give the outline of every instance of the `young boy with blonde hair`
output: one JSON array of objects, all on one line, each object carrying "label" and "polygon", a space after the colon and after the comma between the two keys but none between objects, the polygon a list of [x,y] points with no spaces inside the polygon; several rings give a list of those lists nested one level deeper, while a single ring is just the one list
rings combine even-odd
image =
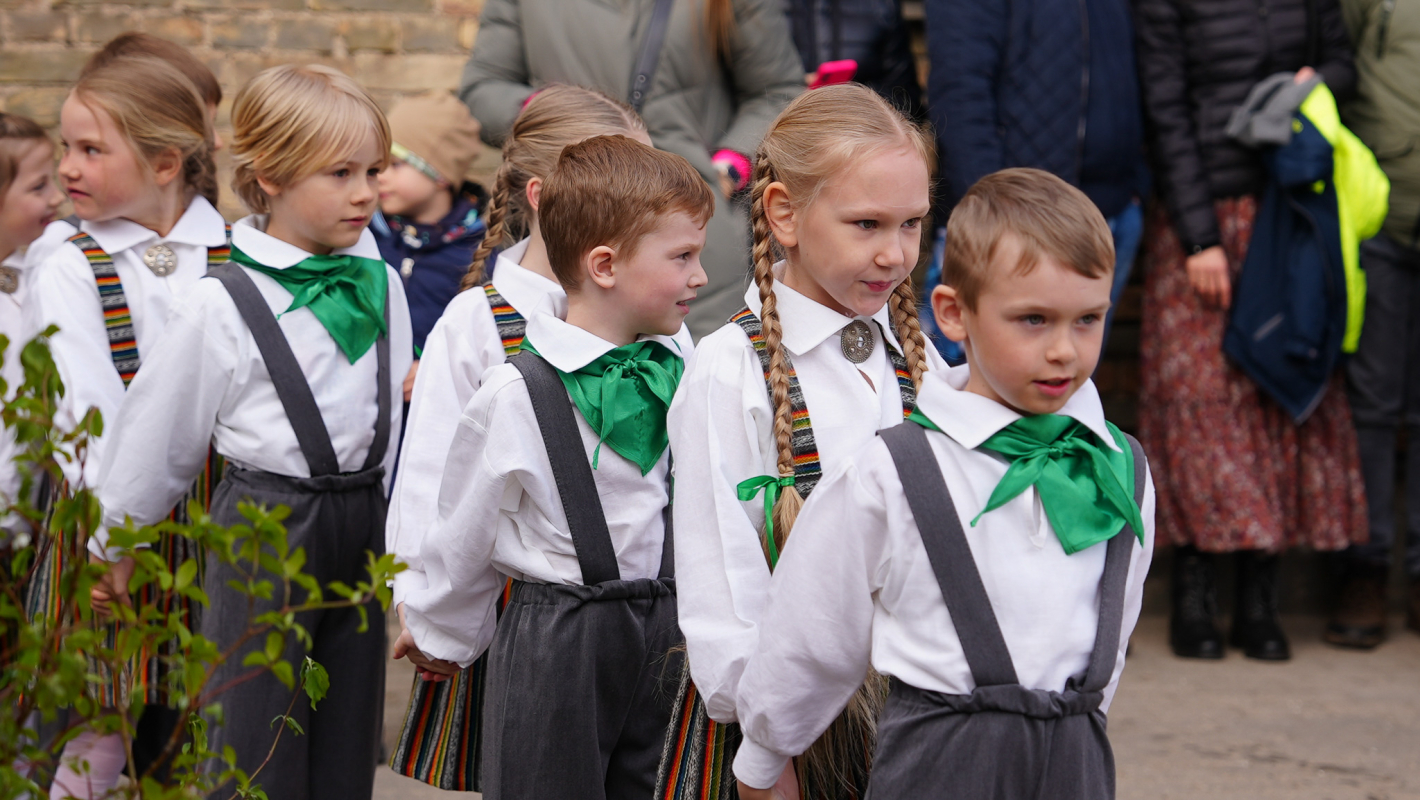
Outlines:
[{"label": "young boy with blonde hair", "polygon": [[1114,769],[1104,717],[1117,685],[1153,547],[1153,494],[1143,454],[1134,440],[1106,422],[1091,376],[1099,357],[1114,261],[1108,225],[1086,195],[1044,171],[1013,168],[985,177],[966,194],[949,221],[943,285],[931,297],[940,329],[966,347],[968,365],[925,375],[914,413],[821,482],[797,519],[795,538],[775,570],[757,645],[739,686],[739,710],[745,738],[734,763],[743,800],[766,800],[787,762],[815,741],[861,684],[870,665],[891,679],[867,795],[877,798],[927,797],[1098,800],[1114,797]]},{"label": "young boy with blonde hair", "polygon": [[[387,485],[401,421],[398,391],[411,361],[411,328],[400,279],[382,260],[367,226],[377,204],[376,175],[389,162],[390,134],[384,116],[368,95],[347,76],[323,66],[281,66],[259,73],[237,95],[233,109],[234,190],[254,213],[233,225],[231,261],[214,269],[183,296],[159,342],[128,390],[99,481],[105,525],[150,524],[163,517],[203,463],[210,441],[227,461],[227,471],[212,500],[211,515],[221,525],[240,523],[239,501],[291,508],[286,524],[291,548],[305,548],[308,572],[324,585],[339,579],[349,586],[364,577],[368,551],[382,554]],[[220,696],[227,720],[209,731],[211,748],[235,747],[238,767],[252,774],[272,749],[272,720],[290,710],[307,735],[282,740],[256,779],[271,797],[285,800],[370,798],[380,739],[385,640],[378,624],[362,634],[356,608],[307,613],[300,621],[314,638],[309,654],[329,672],[329,693],[316,712],[269,674],[237,684]],[[199,630],[226,649],[248,628],[248,599],[225,586],[236,574],[211,560],[204,578],[210,602]],[[259,637],[219,667],[210,684],[217,687],[244,675],[243,657],[263,643]],[[299,664],[306,648],[292,635],[282,657]],[[255,615],[280,607],[279,599],[256,602]]]},{"label": "young boy with blonde hair", "polygon": [[[541,189],[538,216],[551,267],[568,294],[566,322],[545,313],[529,318],[522,352],[490,370],[463,414],[444,472],[438,520],[421,545],[428,586],[405,595],[405,621],[418,649],[408,656],[426,670],[450,675],[490,650],[483,730],[482,792],[488,800],[651,797],[679,672],[671,531],[668,524],[669,462],[666,414],[691,344],[681,331],[688,304],[707,280],[699,261],[714,197],[689,162],[622,136],[597,136],[566,147]],[[495,616],[495,600],[504,588],[504,575],[514,579],[502,617]]]}]

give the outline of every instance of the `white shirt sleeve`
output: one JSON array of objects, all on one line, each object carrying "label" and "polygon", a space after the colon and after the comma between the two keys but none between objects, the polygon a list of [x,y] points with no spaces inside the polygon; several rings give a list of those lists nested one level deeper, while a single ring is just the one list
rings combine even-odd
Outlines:
[{"label": "white shirt sleeve", "polygon": [[[425,586],[405,593],[405,622],[419,649],[427,655],[468,666],[490,645],[494,633],[496,597],[503,582],[491,563],[500,525],[512,523],[502,517],[519,509],[525,494],[510,465],[502,462],[507,454],[522,450],[515,440],[531,430],[532,407],[521,379],[504,373],[504,379],[484,386],[476,394],[458,422],[439,492],[438,519],[423,539],[419,554],[427,577]],[[515,407],[520,402],[527,407],[520,415]]]},{"label": "white shirt sleeve", "polygon": [[679,620],[685,636],[692,677],[711,717],[724,723],[737,720],[736,691],[746,660],[755,646],[759,616],[765,604],[770,575],[759,532],[764,520],[762,496],[747,502],[738,501],[736,485],[743,480],[772,472],[776,458],[771,443],[772,420],[759,361],[741,331],[729,326],[702,341],[690,361],[669,413],[668,424],[675,463],[677,492],[673,503]]},{"label": "white shirt sleeve", "polygon": [[[483,292],[478,292],[471,304],[456,297],[428,335],[416,377],[386,529],[386,549],[408,568],[395,577],[393,602],[397,608],[409,592],[428,587],[420,551],[424,537],[437,520],[439,489],[451,444],[456,437],[462,413],[480,384],[485,370],[494,363],[488,357],[488,348],[476,346],[466,335],[469,330],[487,325],[496,339],[496,330]],[[497,353],[502,354],[502,343],[497,341]]]},{"label": "white shirt sleeve", "polygon": [[754,788],[773,786],[790,758],[804,752],[838,716],[865,679],[869,669],[875,593],[881,585],[888,518],[880,487],[865,484],[855,463],[822,479],[796,522],[789,546],[776,566],[756,648],[745,669],[739,689],[738,708],[745,738],[733,764],[736,776]]},{"label": "white shirt sleeve", "polygon": [[[214,279],[196,285],[175,308],[163,335],[132,382],[108,435],[109,445],[100,475],[99,494],[105,527],[123,526],[126,516],[137,525],[151,525],[166,516],[200,471],[207,456],[217,418],[231,388],[238,358],[232,331],[216,330],[230,314],[214,313],[213,304],[230,301],[223,286]],[[108,537],[103,529],[91,539],[90,550],[101,556]]]},{"label": "white shirt sleeve", "polygon": [[[60,328],[49,343],[66,394],[60,400],[55,422],[61,429],[72,430],[92,406],[102,414],[105,432],[114,430],[125,395],[125,387],[113,363],[102,307],[92,269],[83,253],[76,245],[66,242],[52,253],[44,264],[38,267],[32,293],[27,302],[32,304],[37,333],[52,324]],[[89,450],[83,464],[75,463],[62,464],[66,478],[75,486],[81,481],[92,489],[96,484],[107,436],[96,436],[90,440]]]}]

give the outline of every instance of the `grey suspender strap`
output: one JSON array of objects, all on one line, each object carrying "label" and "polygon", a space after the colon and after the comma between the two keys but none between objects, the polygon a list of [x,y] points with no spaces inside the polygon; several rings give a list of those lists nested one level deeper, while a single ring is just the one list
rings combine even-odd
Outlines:
[{"label": "grey suspender strap", "polygon": [[674,463],[672,457],[668,472],[668,502],[663,512],[664,536],[659,578],[663,580],[674,578],[674,544],[673,521],[674,487]]},{"label": "grey suspender strap", "polygon": [[620,580],[620,571],[600,500],[574,415],[572,402],[555,369],[537,354],[526,349],[509,360],[523,376],[549,459],[560,499],[566,516],[585,586]]},{"label": "grey suspender strap", "polygon": [[[977,686],[1018,684],[1013,664],[983,585],[963,529],[938,464],[930,448],[925,429],[914,423],[906,423],[880,432],[897,469],[907,499]],[[1100,691],[1108,684],[1116,662],[1130,555],[1136,536],[1128,526],[1108,542],[1102,579],[1096,639],[1083,683],[1076,691]],[[1126,435],[1134,460],[1135,503],[1142,502],[1146,458],[1137,441]]]},{"label": "grey suspender strap", "polygon": [[[208,275],[222,282],[254,338],[313,477],[340,474],[339,463],[321,413],[308,382],[273,313],[248,273],[236,264],[230,262],[210,270]],[[390,423],[389,345],[387,336],[381,336],[376,343],[379,383],[377,391],[378,411],[375,435],[363,469],[369,469],[381,462],[388,446]],[[388,320],[388,297],[385,313]]]},{"label": "grey suspender strap", "polygon": [[639,115],[647,95],[651,89],[651,85],[662,50],[669,23],[673,0],[656,0],[651,17],[636,63],[630,91],[629,104]]}]

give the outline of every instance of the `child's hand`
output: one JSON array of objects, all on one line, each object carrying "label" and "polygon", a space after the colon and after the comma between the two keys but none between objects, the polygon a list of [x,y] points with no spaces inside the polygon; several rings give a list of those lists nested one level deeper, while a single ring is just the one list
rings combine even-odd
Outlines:
[{"label": "child's hand", "polygon": [[[95,612],[105,618],[113,615],[109,603],[118,602],[126,606],[132,604],[128,591],[128,583],[134,571],[135,565],[132,557],[125,557],[119,561],[109,564],[109,570],[91,589],[91,604]],[[90,563],[106,563],[104,559],[90,553]]]},{"label": "child's hand", "polygon": [[403,603],[398,608],[401,625],[401,631],[393,647],[393,659],[407,658],[416,668],[421,678],[429,681],[440,682],[458,674],[460,668],[456,663],[430,658],[422,653],[415,644],[412,635],[404,624]]},{"label": "child's hand", "polygon": [[413,360],[409,371],[403,382],[403,395],[405,404],[410,402],[419,366],[419,360]]},{"label": "child's hand", "polygon": [[773,789],[757,789],[749,787],[742,781],[737,781],[740,800],[777,800],[776,796]]}]

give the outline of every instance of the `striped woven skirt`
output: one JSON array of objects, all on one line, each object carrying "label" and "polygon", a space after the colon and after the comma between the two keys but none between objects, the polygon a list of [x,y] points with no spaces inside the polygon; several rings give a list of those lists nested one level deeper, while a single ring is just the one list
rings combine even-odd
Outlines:
[{"label": "striped woven skirt", "polygon": [[[168,703],[167,679],[171,658],[178,643],[175,638],[154,647],[145,647],[117,673],[97,661],[90,666],[100,678],[93,686],[94,697],[107,707],[127,707],[136,691],[149,704]],[[45,549],[27,593],[26,606],[31,619],[59,620],[63,593],[57,590],[69,557],[87,558],[86,543],[71,541],[73,534],[67,534],[64,542],[57,541]],[[212,491],[221,476],[225,460],[213,450],[209,450],[208,460],[202,472],[170,513],[170,520],[184,524],[192,522],[187,512],[188,504],[195,500],[206,510],[210,508]],[[187,629],[195,631],[201,606],[178,594],[164,591],[155,583],[142,586],[133,599],[136,608],[154,606],[165,615],[175,611],[183,615]],[[175,573],[184,562],[194,559],[200,571],[194,585],[201,585],[204,558],[197,544],[187,537],[163,535],[156,546],[168,570]],[[102,626],[105,632],[104,648],[112,650],[118,643],[118,626],[95,619],[92,624]],[[51,527],[47,514],[45,528]]]},{"label": "striped woven skirt", "polygon": [[[396,773],[447,791],[481,791],[482,716],[486,694],[485,687],[488,668],[488,653],[486,652],[471,665],[446,681],[428,681],[416,674],[400,735],[390,762],[391,769]],[[510,578],[499,598],[497,612],[499,616],[508,601],[512,583]]]}]

